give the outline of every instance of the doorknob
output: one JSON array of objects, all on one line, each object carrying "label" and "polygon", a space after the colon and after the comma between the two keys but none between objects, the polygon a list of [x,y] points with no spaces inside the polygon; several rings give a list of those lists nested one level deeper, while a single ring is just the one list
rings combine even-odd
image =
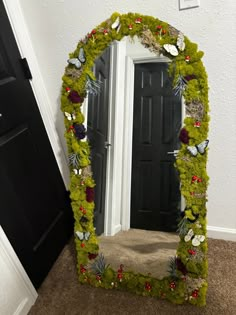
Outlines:
[{"label": "doorknob", "polygon": [[107,149],[112,145],[107,141],[105,141],[104,146],[105,149]]},{"label": "doorknob", "polygon": [[174,155],[176,157],[179,151],[180,150],[175,150],[171,152],[167,152],[168,155]]}]

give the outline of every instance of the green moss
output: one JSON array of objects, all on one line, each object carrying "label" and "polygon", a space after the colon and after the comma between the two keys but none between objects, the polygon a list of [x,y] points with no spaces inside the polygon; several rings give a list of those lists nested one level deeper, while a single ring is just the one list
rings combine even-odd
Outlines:
[{"label": "green moss", "polygon": [[[188,145],[193,146],[197,145],[206,139],[208,133],[209,113],[207,75],[201,59],[204,53],[198,50],[197,44],[193,43],[185,36],[185,49],[175,57],[166,52],[162,45],[167,44],[177,45],[178,31],[172,28],[169,24],[151,16],[147,16],[136,13],[120,14],[115,11],[110,18],[103,22],[88,33],[78,44],[74,52],[69,54],[69,58],[77,56],[82,46],[86,56],[86,62],[82,66],[77,77],[68,76],[68,72],[75,68],[71,65],[67,65],[62,79],[61,104],[62,113],[66,112],[75,114],[75,118],[72,122],[65,117],[65,136],[68,148],[68,153],[77,153],[79,157],[79,168],[82,169],[90,164],[90,147],[88,141],[81,141],[76,138],[71,126],[75,123],[82,124],[84,120],[80,103],[76,104],[70,102],[66,88],[77,91],[81,97],[87,97],[86,84],[88,76],[92,79],[96,80],[91,70],[95,60],[110,44],[114,40],[120,40],[125,36],[141,36],[144,29],[149,29],[156,41],[160,44],[162,53],[172,60],[168,68],[174,87],[179,77],[194,76],[187,84],[183,94],[186,103],[198,101],[204,105],[204,112],[199,129],[194,126],[195,117],[186,117],[184,121],[184,127],[188,132],[190,139]],[[74,231],[90,232],[89,240],[81,242],[77,237],[75,241],[77,254],[79,281],[83,283],[89,283],[95,286],[110,289],[116,288],[121,290],[125,290],[146,296],[153,296],[171,301],[178,304],[188,302],[194,305],[203,306],[206,302],[206,296],[207,284],[205,280],[207,276],[207,244],[204,240],[196,249],[192,244],[191,240],[187,241],[181,236],[176,255],[180,259],[187,269],[187,282],[181,271],[177,272],[179,278],[166,277],[160,280],[146,275],[124,271],[120,280],[117,276],[117,272],[111,268],[107,268],[101,279],[96,277],[91,271],[81,272],[80,267],[88,265],[88,253],[98,253],[99,248],[93,225],[94,203],[86,201],[86,187],[94,187],[96,184],[90,174],[83,179],[80,173],[76,175],[71,167],[70,197],[75,221]],[[195,235],[206,235],[206,191],[209,179],[206,171],[207,151],[203,154],[199,154],[195,157],[188,152],[187,145],[182,144],[175,163],[181,182],[181,192],[185,199],[187,208],[185,212],[186,230],[192,229]],[[119,32],[110,26],[119,16],[121,25]],[[202,180],[196,183],[191,181],[193,176],[198,176]],[[194,249],[196,257],[191,255],[189,251]],[[85,216],[87,220],[86,224],[80,220]],[[137,18],[141,18],[141,23],[136,23]],[[104,35],[104,29],[108,31],[108,35]],[[195,289],[198,294],[193,295]]]}]

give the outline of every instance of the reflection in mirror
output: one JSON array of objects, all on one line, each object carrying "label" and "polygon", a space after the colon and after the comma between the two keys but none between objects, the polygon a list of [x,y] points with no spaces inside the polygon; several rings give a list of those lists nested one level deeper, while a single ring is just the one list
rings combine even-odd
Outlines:
[{"label": "reflection in mirror", "polygon": [[100,252],[102,252],[106,258],[106,262],[116,271],[122,263],[126,271],[130,271],[132,270],[138,273],[147,274],[159,279],[169,275],[170,261],[175,256],[179,240],[179,237],[173,233],[154,231],[150,231],[139,229],[129,229],[131,230],[118,232],[115,236],[103,236],[99,237],[100,245]]},{"label": "reflection in mirror", "polygon": [[[123,263],[125,269],[147,274],[160,278],[167,276],[170,261],[175,255],[179,240],[178,236],[173,233],[177,230],[177,223],[180,218],[181,200],[179,188],[180,184],[174,165],[175,160],[174,153],[179,147],[178,135],[182,122],[182,108],[181,99],[174,94],[171,80],[168,74],[168,58],[158,57],[143,47],[135,37],[132,41],[126,38],[120,43],[116,43],[109,48],[95,61],[94,72],[97,79],[101,84],[100,94],[89,96],[87,126],[88,136],[92,149],[92,168],[96,184],[95,191],[95,200],[94,223],[97,235],[103,235],[100,239],[100,251],[104,254],[107,263],[111,265],[115,270]],[[134,102],[127,104],[124,97],[123,102],[119,101],[119,107],[131,107],[130,112],[133,116],[129,124],[123,127],[129,130],[131,145],[127,162],[123,155],[121,167],[116,170],[116,177],[113,181],[112,165],[120,165],[114,152],[114,141],[117,136],[121,138],[119,145],[121,152],[125,150],[124,143],[125,139],[120,128],[121,116],[117,126],[118,121],[114,107],[120,94],[126,95],[127,90],[132,91]],[[107,182],[116,187],[122,184],[124,180],[129,186],[129,197],[126,193],[117,196],[117,190],[108,189],[114,193],[109,196],[106,190]],[[119,221],[124,213],[122,202],[127,197],[129,206],[125,215],[130,217],[130,223],[124,227]],[[133,60],[133,70],[127,69],[126,65],[119,60],[128,57]],[[111,214],[112,208],[106,207],[109,197],[113,200],[119,204]],[[113,236],[108,236],[114,222],[118,227]],[[121,172],[125,167],[131,175],[127,181],[127,177]],[[117,223],[107,219],[113,215],[118,217]],[[126,78],[130,73],[133,77],[132,82],[128,82]],[[118,85],[114,83],[118,80],[127,83]]]}]

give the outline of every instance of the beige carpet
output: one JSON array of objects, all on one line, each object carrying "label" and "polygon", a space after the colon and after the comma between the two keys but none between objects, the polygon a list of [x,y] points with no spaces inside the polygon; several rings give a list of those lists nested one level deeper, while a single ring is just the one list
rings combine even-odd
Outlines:
[{"label": "beige carpet", "polygon": [[215,240],[209,239],[209,286],[207,300],[207,306],[204,308],[200,308],[189,305],[175,305],[163,300],[138,296],[125,292],[96,288],[86,285],[80,285],[77,280],[75,252],[74,245],[72,241],[66,246],[46,279],[39,290],[39,296],[29,315],[134,315],[211,315],[236,315],[236,309],[236,242],[228,242],[220,240]]},{"label": "beige carpet", "polygon": [[146,274],[150,273],[154,277],[160,279],[168,275],[168,266],[171,257],[175,256],[179,240],[179,236],[174,233],[170,233],[135,229],[131,229],[127,231],[121,231],[114,236],[106,237],[105,236],[99,237],[100,245],[100,252],[104,254],[106,263],[110,265],[115,270],[119,269],[120,264],[124,264],[124,270],[128,271],[132,270],[138,272]]}]

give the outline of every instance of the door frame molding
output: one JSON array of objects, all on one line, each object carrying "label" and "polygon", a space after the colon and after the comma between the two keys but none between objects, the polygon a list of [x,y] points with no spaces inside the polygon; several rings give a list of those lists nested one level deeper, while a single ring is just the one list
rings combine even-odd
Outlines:
[{"label": "door frame molding", "polygon": [[149,51],[146,48],[147,52],[145,53],[141,53],[140,55],[134,54],[128,54],[126,57],[125,95],[124,104],[125,111],[124,112],[124,122],[123,145],[123,161],[122,184],[122,191],[121,222],[121,226],[122,230],[126,230],[130,229],[131,200],[131,191],[132,169],[132,150],[133,128],[133,119],[134,85],[134,73],[136,64],[145,63],[156,63],[169,62],[169,59],[163,56],[151,56]]},{"label": "door frame molding", "polygon": [[29,81],[31,85],[45,128],[59,168],[64,182],[65,186],[68,187],[69,181],[69,173],[67,159],[63,152],[61,142],[59,136],[56,131],[56,126],[54,116],[51,108],[51,104],[50,100],[40,69],[33,47],[31,41],[27,26],[25,22],[24,16],[20,5],[19,0],[3,0],[4,5],[15,37],[20,54],[22,58],[26,57],[32,74],[33,79]]}]

